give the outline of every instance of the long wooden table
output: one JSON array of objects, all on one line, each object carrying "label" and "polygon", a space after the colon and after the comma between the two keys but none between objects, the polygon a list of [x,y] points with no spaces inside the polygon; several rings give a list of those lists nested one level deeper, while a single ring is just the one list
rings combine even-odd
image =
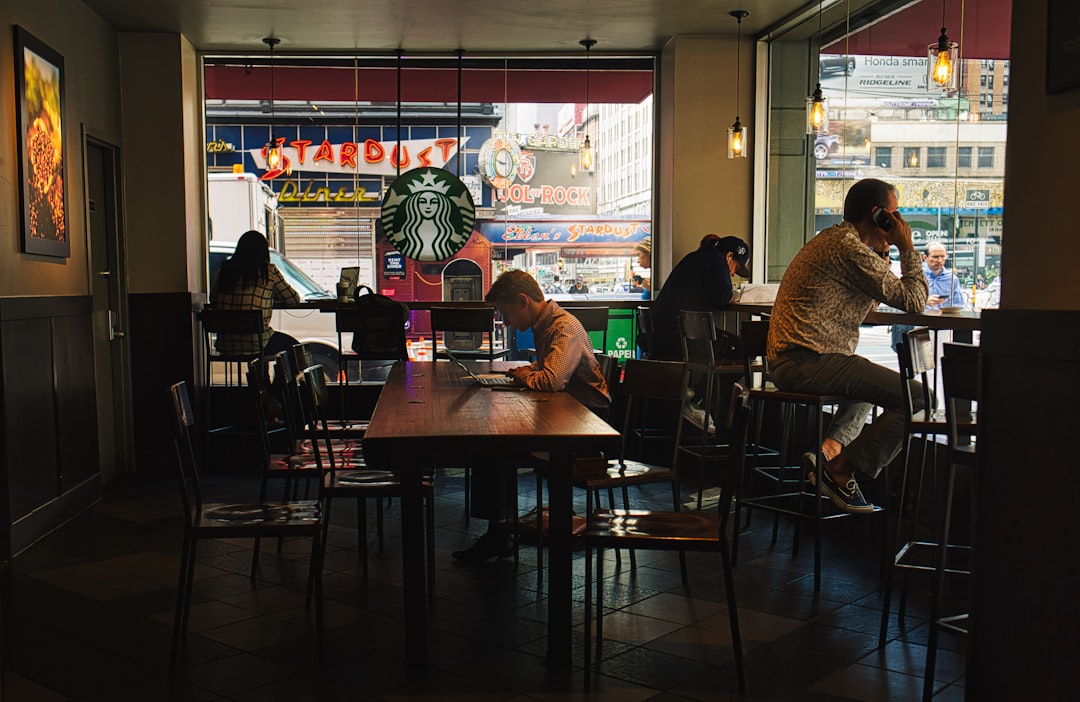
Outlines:
[{"label": "long wooden table", "polygon": [[[448,458],[530,451],[549,451],[553,462],[548,484],[550,504],[548,631],[548,662],[567,666],[571,660],[572,588],[572,461],[576,452],[617,451],[621,440],[618,432],[565,392],[500,391],[478,386],[455,364],[447,362],[400,362],[393,367],[382,391],[364,439],[364,453],[369,466],[393,470],[409,490],[402,506],[403,565],[407,659],[411,665],[427,664],[427,588],[423,520],[420,496],[421,475],[432,468],[436,456],[444,463]],[[516,364],[511,362],[473,363],[474,372],[502,370]],[[474,470],[474,480],[484,476]]]}]

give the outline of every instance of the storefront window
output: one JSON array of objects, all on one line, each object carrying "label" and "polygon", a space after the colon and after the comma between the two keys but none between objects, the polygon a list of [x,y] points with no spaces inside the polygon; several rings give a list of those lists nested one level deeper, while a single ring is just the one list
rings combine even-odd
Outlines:
[{"label": "storefront window", "polygon": [[[839,21],[832,40],[825,31],[818,68],[822,87],[830,102],[829,134],[837,143],[824,159],[816,159],[814,232],[840,221],[843,196],[855,180],[872,176],[895,184],[900,192],[900,211],[911,224],[917,249],[921,251],[932,241],[945,244],[948,254],[947,266],[954,271],[966,305],[975,309],[997,306],[1000,290],[1005,139],[1007,126],[1008,26],[987,30],[979,17],[992,12],[995,17],[1008,17],[1001,1],[975,0],[947,20],[950,35],[965,35],[958,90],[950,94],[926,88],[926,55],[908,53],[909,38],[921,25],[930,5],[936,5],[937,20],[941,19],[939,3],[916,2],[844,36],[845,19]],[[831,70],[835,66],[846,66],[846,71]]]},{"label": "storefront window", "polygon": [[[348,269],[359,283],[408,303],[481,299],[495,277],[508,268],[526,269],[557,299],[641,300],[644,291],[633,280],[651,273],[639,265],[635,247],[653,233],[653,58],[591,58],[587,82],[584,56],[549,59],[365,58],[276,58],[272,70],[266,57],[209,57],[204,58],[209,217],[211,238],[219,243],[234,241],[248,228],[263,231],[278,251],[330,292]],[[461,249],[440,261],[398,248],[387,238],[381,214],[382,201],[391,183],[416,168],[442,168],[465,186],[475,207],[475,220]],[[288,167],[268,172],[263,147],[272,136],[284,146]],[[447,274],[452,262],[470,260],[473,277]],[[587,297],[570,291],[578,278],[588,291]],[[587,136],[591,154],[583,154]]]}]

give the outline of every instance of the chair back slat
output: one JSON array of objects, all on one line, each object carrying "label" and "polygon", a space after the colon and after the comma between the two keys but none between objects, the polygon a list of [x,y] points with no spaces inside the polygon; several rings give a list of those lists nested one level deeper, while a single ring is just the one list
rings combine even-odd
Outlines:
[{"label": "chair back slat", "polygon": [[739,383],[733,383],[725,424],[728,432],[730,450],[727,467],[727,478],[721,487],[721,494],[717,507],[720,517],[720,539],[726,538],[726,527],[731,511],[731,505],[740,475],[744,469],[746,458],[746,448],[750,413],[749,390]]},{"label": "chair back slat", "polygon": [[945,395],[946,416],[949,426],[950,446],[954,449],[968,443],[968,439],[978,435],[976,413],[973,409],[979,401],[979,347],[969,344],[947,343],[943,345],[944,354],[941,360],[942,381]]},{"label": "chair back slat", "polygon": [[274,383],[280,388],[284,418],[291,445],[303,439],[306,433],[306,423],[297,378],[297,374],[294,369],[291,351],[287,350],[277,353],[274,357]]},{"label": "chair back slat", "polygon": [[710,311],[681,310],[679,318],[680,335],[682,342],[684,361],[689,364],[691,370],[700,370],[707,369],[710,373],[715,364],[715,342],[717,338],[713,316]]},{"label": "chair back slat", "polygon": [[647,358],[653,356],[653,345],[652,343],[654,330],[651,307],[643,306],[637,307],[635,316],[636,324],[637,344]]},{"label": "chair back slat", "polygon": [[336,464],[332,440],[330,436],[325,412],[329,401],[329,395],[323,367],[317,364],[305,368],[302,373],[302,390],[306,422],[317,467],[320,473],[326,472],[333,476],[336,471]]},{"label": "chair back slat", "polygon": [[202,509],[201,493],[198,475],[198,465],[191,435],[192,428],[195,424],[195,418],[186,382],[182,381],[170,386],[169,391],[173,412],[173,435],[182,503],[185,515],[185,529],[193,526],[195,517]]},{"label": "chair back slat", "polygon": [[[624,462],[627,456],[627,437],[633,436],[634,428],[633,423],[640,419],[643,403],[647,400],[662,400],[676,403],[674,414],[678,415],[683,399],[686,395],[689,381],[689,374],[687,364],[682,362],[634,359],[628,359],[623,375],[622,394],[625,401],[625,412],[623,422],[620,462]],[[681,436],[683,423],[680,416],[675,416],[671,463],[672,470],[676,469],[680,452]]]},{"label": "chair back slat", "polygon": [[262,311],[258,310],[232,310],[205,308],[200,312],[200,319],[205,332],[220,334],[260,334],[263,329]]},{"label": "chair back slat", "polygon": [[442,332],[444,346],[453,350],[476,350],[481,348],[483,342],[482,336],[485,332],[488,336],[489,361],[494,359],[495,334],[495,325],[494,308],[487,306],[481,307],[431,307],[430,316],[433,343],[436,343],[436,337]]},{"label": "chair back slat", "polygon": [[683,395],[682,387],[685,383],[686,364],[682,362],[627,359],[622,386],[624,394],[641,398],[680,401]]},{"label": "chair back slat", "polygon": [[590,333],[598,333],[602,336],[599,348],[602,352],[606,349],[609,318],[609,308],[605,306],[595,306],[591,307],[565,307],[566,311],[579,320],[586,331]]},{"label": "chair back slat", "polygon": [[341,335],[345,333],[353,333],[352,352],[360,360],[403,360],[407,359],[405,324],[407,316],[403,308],[397,309],[390,307],[370,307],[362,309],[357,308],[336,310],[335,315],[339,346],[343,350]]},{"label": "chair back slat", "polygon": [[[915,397],[919,398],[928,415],[937,407],[933,389],[936,379],[936,357],[934,340],[930,329],[925,327],[918,327],[907,331],[903,334],[901,342],[898,346],[898,365],[901,376],[902,388],[909,419],[915,413]],[[919,393],[914,392],[916,381],[919,385]]]}]

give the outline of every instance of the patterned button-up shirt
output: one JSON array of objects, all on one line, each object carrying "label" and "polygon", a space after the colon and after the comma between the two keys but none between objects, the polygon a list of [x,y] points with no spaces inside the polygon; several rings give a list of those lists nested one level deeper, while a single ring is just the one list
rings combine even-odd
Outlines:
[{"label": "patterned button-up shirt", "polygon": [[530,389],[548,392],[568,391],[572,396],[590,409],[605,410],[610,406],[610,396],[605,378],[593,353],[593,346],[588,334],[578,319],[562,308],[555,302],[549,300],[532,327],[538,359],[521,378]]},{"label": "patterned button-up shirt", "polygon": [[219,353],[234,355],[250,354],[255,355],[261,354],[273,332],[270,326],[270,321],[274,302],[281,304],[299,304],[301,297],[284,279],[274,264],[268,264],[268,278],[250,287],[242,287],[229,291],[218,290],[216,283],[210,300],[215,308],[227,310],[249,310],[256,309],[262,311],[263,329],[261,335],[245,334],[218,335],[214,346]]},{"label": "patterned button-up shirt", "polygon": [[859,328],[866,316],[880,302],[910,312],[921,312],[926,304],[928,288],[922,269],[920,254],[915,250],[900,253],[901,274],[899,278],[891,271],[888,258],[882,257],[861,241],[855,226],[845,222],[820,232],[797,253],[783,276],[773,308],[769,326],[768,357],[772,364],[785,352],[803,348],[821,354],[835,353],[853,355],[859,339]]}]

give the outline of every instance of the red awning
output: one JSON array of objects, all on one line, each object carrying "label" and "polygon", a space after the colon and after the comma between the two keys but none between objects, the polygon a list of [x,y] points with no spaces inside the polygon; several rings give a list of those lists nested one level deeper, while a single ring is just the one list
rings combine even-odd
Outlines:
[{"label": "red awning", "polygon": [[[831,54],[898,56],[925,56],[929,44],[937,40],[942,24],[942,2],[938,0],[923,0],[856,32],[847,40],[842,38],[822,48],[822,53]],[[1008,59],[1010,54],[1010,41],[1012,0],[966,0],[946,3],[946,23],[949,39],[960,43],[960,55],[966,59]]]},{"label": "red awning", "polygon": [[[591,71],[587,90],[585,70],[508,70],[468,68],[462,72],[462,101],[472,103],[563,103],[586,102],[587,92],[589,102],[633,104],[640,102],[653,91],[653,73],[647,70]],[[355,72],[352,67],[313,66],[305,67],[277,65],[274,69],[274,96],[276,100],[350,101],[397,103],[397,70],[392,67],[362,67]],[[268,99],[272,91],[269,66],[207,65],[204,87],[207,99],[245,100]],[[455,68],[403,68],[401,84],[402,102],[458,102],[458,76]]]}]

